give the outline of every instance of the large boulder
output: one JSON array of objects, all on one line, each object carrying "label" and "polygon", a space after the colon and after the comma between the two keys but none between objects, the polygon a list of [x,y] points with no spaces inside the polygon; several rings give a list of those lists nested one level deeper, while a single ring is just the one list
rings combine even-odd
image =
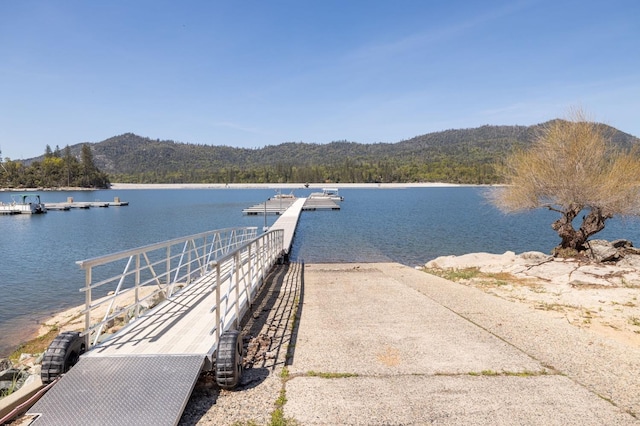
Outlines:
[{"label": "large boulder", "polygon": [[442,256],[430,261],[425,264],[427,268],[445,269],[460,270],[458,269],[477,268],[481,269],[488,268],[503,267],[514,263],[516,259],[516,253],[508,251],[503,254],[479,253],[472,253],[459,256]]},{"label": "large boulder", "polygon": [[587,253],[590,258],[597,262],[616,262],[623,258],[624,258],[624,250],[626,247],[626,243],[630,243],[625,240],[616,240],[615,245],[613,242],[609,242],[605,240],[592,240],[588,242],[589,248]]},{"label": "large boulder", "polygon": [[439,257],[426,263],[425,267],[432,269],[458,270],[472,268],[477,268],[480,272],[487,273],[493,273],[508,272],[517,274],[522,271],[552,261],[552,257],[543,253],[533,251],[527,252],[517,255],[512,251],[508,251],[502,254],[482,253],[472,253],[459,256],[445,256]]}]

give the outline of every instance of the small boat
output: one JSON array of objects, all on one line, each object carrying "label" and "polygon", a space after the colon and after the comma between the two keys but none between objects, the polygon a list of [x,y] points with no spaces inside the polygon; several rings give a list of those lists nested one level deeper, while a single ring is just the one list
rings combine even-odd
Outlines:
[{"label": "small boat", "polygon": [[277,200],[281,199],[286,200],[295,200],[296,198],[297,197],[293,194],[293,190],[290,194],[284,194],[280,191],[278,190],[274,196],[269,198],[272,200]]},{"label": "small boat", "polygon": [[308,198],[322,198],[329,199],[333,201],[343,201],[344,197],[340,196],[337,188],[324,188],[323,187],[322,192],[311,193]]},{"label": "small boat", "polygon": [[12,202],[7,204],[3,203],[0,203],[0,213],[5,214],[39,214],[48,212],[45,206],[41,201],[39,195],[21,195],[18,202],[14,198]]}]

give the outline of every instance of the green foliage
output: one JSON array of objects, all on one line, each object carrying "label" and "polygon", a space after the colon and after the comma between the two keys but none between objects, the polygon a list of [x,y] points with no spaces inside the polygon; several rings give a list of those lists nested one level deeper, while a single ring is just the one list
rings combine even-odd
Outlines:
[{"label": "green foliage", "polygon": [[64,150],[66,155],[62,156],[58,147],[53,152],[47,144],[44,157],[39,161],[24,162],[7,160],[0,169],[0,187],[9,188],[46,188],[69,187],[102,188],[108,188],[110,184],[107,174],[100,171],[94,163],[91,149],[88,144],[82,144],[82,155],[80,160],[72,155],[69,146]]},{"label": "green foliage", "polygon": [[284,418],[284,406],[287,401],[285,388],[281,389],[278,399],[275,402],[275,410],[271,414],[271,418],[268,424],[270,426],[295,426],[299,424],[295,419],[291,418]]}]

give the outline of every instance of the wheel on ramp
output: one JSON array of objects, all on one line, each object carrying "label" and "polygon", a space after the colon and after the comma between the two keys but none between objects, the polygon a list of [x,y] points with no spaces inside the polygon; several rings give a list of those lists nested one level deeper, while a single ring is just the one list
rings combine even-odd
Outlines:
[{"label": "wheel on ramp", "polygon": [[243,349],[241,332],[234,330],[225,332],[221,337],[218,347],[216,361],[215,372],[217,384],[223,389],[230,390],[235,388],[239,384],[242,373],[242,357]]},{"label": "wheel on ramp", "polygon": [[54,339],[47,349],[42,360],[41,375],[41,379],[44,385],[50,383],[59,376],[67,372],[71,367],[77,363],[80,356],[84,353],[86,349],[84,337],[81,336],[79,332],[63,332]]}]

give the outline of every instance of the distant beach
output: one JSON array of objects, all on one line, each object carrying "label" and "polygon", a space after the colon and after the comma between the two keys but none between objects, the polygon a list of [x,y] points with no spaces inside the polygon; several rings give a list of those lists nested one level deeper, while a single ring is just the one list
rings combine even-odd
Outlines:
[{"label": "distant beach", "polygon": [[[302,183],[233,183],[229,184],[217,183],[163,183],[151,184],[129,183],[112,183],[109,189],[114,190],[174,189],[299,189],[342,188],[365,189],[390,189],[444,187],[462,187],[485,186],[484,185],[459,184],[435,182],[427,182],[423,183],[312,183],[308,184]],[[97,189],[93,188],[64,187],[57,188],[0,188],[0,192],[30,192],[45,191],[49,192],[64,191],[93,191]]]},{"label": "distant beach", "polygon": [[325,183],[310,183],[307,188],[304,183],[273,183],[221,184],[194,183],[156,184],[113,183],[111,183],[111,189],[116,190],[145,189],[285,189],[308,188],[310,189],[331,187],[332,188],[368,188],[393,189],[423,187],[450,187],[471,186],[473,185],[463,185],[448,183]]}]

